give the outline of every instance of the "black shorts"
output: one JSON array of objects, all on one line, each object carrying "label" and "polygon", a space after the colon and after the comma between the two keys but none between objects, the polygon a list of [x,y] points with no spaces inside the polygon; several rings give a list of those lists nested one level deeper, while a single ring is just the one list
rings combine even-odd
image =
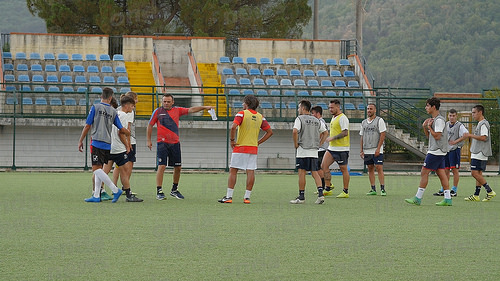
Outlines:
[{"label": "black shorts", "polygon": [[486,169],[487,164],[487,160],[485,160],[471,159],[471,170],[485,171]]},{"label": "black shorts", "polygon": [[128,157],[128,161],[131,162],[136,162],[136,144],[132,144],[132,148],[128,154],[127,153]]},{"label": "black shorts", "polygon": [[327,150],[321,150],[323,151],[318,151],[318,167],[321,167],[321,164],[326,151]]},{"label": "black shorts", "polygon": [[[180,166],[181,166],[181,152],[180,143],[171,144],[167,143],[166,143],[161,142],[157,143],[157,157],[158,165],[167,165],[171,167]],[[168,162],[167,164],[167,160],[168,158]]]},{"label": "black shorts", "polygon": [[98,148],[91,146],[91,153],[92,165],[101,165],[101,166],[108,163],[110,156],[110,150],[106,150]]},{"label": "black shorts", "polygon": [[308,157],[304,158],[296,158],[296,165],[297,169],[302,169],[306,171],[318,171],[319,169],[317,158],[311,157]]},{"label": "black shorts", "polygon": [[349,151],[334,151],[328,150],[328,151],[332,156],[335,162],[340,166],[344,165],[348,165]]},{"label": "black shorts", "polygon": [[114,161],[118,167],[125,165],[128,161],[129,162],[128,154],[125,152],[121,152],[123,153],[114,154],[110,154],[110,160]]},{"label": "black shorts", "polygon": [[374,154],[365,154],[364,157],[364,164],[367,165],[383,165],[383,154],[379,154],[376,158]]}]

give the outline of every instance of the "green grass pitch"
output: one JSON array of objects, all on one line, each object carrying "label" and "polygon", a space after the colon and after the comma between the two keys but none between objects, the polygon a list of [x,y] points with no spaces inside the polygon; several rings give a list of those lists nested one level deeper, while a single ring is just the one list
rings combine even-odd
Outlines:
[{"label": "green grass pitch", "polygon": [[[142,203],[126,203],[122,197],[118,203],[86,203],[82,200],[90,196],[90,172],[50,173],[6,172],[0,174],[0,279],[5,280],[498,280],[500,273],[500,196],[489,202],[466,202],[462,199],[473,192],[475,181],[464,172],[453,207],[438,207],[433,204],[442,199],[431,196],[439,187],[437,176],[432,176],[421,206],[411,206],[402,200],[416,195],[419,176],[386,175],[387,197],[364,195],[369,189],[367,176],[351,176],[350,199],[327,198],[324,205],[316,205],[312,177],[307,177],[306,204],[290,206],[289,201],[297,196],[297,175],[257,174],[251,205],[243,205],[245,174],[239,174],[233,204],[220,204],[216,201],[225,194],[228,174],[183,174],[178,188],[187,198],[180,201],[170,196],[164,201],[155,200],[155,175],[151,173],[135,173],[131,180],[133,190],[146,201]],[[498,177],[489,177],[488,181],[494,190],[500,192]],[[340,193],[341,177],[334,176],[335,194]],[[171,174],[165,174],[164,191],[170,190]]]}]

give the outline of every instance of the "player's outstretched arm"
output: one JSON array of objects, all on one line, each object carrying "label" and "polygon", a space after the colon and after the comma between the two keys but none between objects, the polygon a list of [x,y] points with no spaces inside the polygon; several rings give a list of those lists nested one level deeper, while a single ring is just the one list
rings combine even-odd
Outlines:
[{"label": "player's outstretched arm", "polygon": [[213,108],[213,106],[194,106],[196,107],[191,107],[188,112],[190,113],[194,113],[204,110],[208,110]]}]

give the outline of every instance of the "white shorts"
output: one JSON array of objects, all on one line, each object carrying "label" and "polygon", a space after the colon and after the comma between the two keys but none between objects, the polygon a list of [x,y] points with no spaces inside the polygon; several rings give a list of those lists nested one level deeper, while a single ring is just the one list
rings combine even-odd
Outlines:
[{"label": "white shorts", "polygon": [[231,160],[230,168],[235,168],[243,170],[256,170],[257,168],[257,154],[239,153],[232,153]]}]

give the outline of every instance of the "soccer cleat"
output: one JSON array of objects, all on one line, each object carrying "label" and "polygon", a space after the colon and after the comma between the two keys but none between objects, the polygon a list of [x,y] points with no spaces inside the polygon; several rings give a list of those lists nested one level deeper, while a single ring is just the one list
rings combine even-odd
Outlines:
[{"label": "soccer cleat", "polygon": [[439,191],[433,194],[435,196],[444,196],[444,192],[443,191]]},{"label": "soccer cleat", "polygon": [[250,204],[251,202],[250,203],[250,198],[244,198],[243,203],[246,204]]},{"label": "soccer cleat", "polygon": [[421,204],[421,199],[420,199],[415,196],[416,197],[414,197],[410,199],[405,199],[405,203],[406,202],[410,204],[419,205]]},{"label": "soccer cleat", "polygon": [[116,203],[121,195],[122,195],[123,191],[120,189],[119,188],[117,193],[113,193],[113,198],[111,202],[114,203]]},{"label": "soccer cleat", "polygon": [[457,192],[453,190],[452,191],[451,189],[450,194],[452,197],[456,197],[457,196]]},{"label": "soccer cleat", "polygon": [[478,201],[476,202],[480,201],[479,196],[475,195],[471,195],[468,197],[463,199],[466,201]]},{"label": "soccer cleat", "polygon": [[131,194],[131,196],[126,198],[126,202],[143,202],[143,199],[141,199],[137,197],[133,194]]},{"label": "soccer cleat", "polygon": [[[137,193],[131,191],[130,194],[133,195],[137,195]],[[125,189],[121,188],[123,189],[121,190],[125,192]]]},{"label": "soccer cleat", "polygon": [[385,190],[381,190],[381,191],[380,195],[383,196],[387,196],[387,194]]},{"label": "soccer cleat", "polygon": [[323,204],[325,200],[324,196],[321,196],[316,198],[318,199],[315,201],[315,204]]},{"label": "soccer cleat", "polygon": [[101,202],[101,198],[97,198],[92,196],[93,197],[88,198],[84,200],[86,202],[97,203]]},{"label": "soccer cleat", "polygon": [[232,197],[227,198],[226,196],[225,196],[217,201],[220,203],[232,203]]},{"label": "soccer cleat", "polygon": [[162,192],[158,192],[156,196],[156,199],[159,200],[165,200],[166,198],[164,193]]},{"label": "soccer cleat", "polygon": [[377,192],[374,190],[369,191],[371,192],[366,193],[366,195],[377,195]]},{"label": "soccer cleat", "polygon": [[171,191],[170,194],[171,196],[176,198],[179,199],[184,199],[184,196],[177,190],[173,191]]},{"label": "soccer cleat", "polygon": [[481,201],[485,202],[490,201],[494,196],[495,198],[496,194],[493,190],[491,192],[487,193],[487,196]]},{"label": "soccer cleat", "polygon": [[101,201],[105,201],[112,200],[112,197],[108,194],[105,192],[101,192]]},{"label": "soccer cleat", "polygon": [[291,204],[303,204],[305,201],[305,199],[301,199],[298,197],[295,199],[290,201]]},{"label": "soccer cleat", "polygon": [[325,196],[332,196],[333,194],[333,190],[327,190],[329,191],[325,190],[323,192],[324,197]]},{"label": "soccer cleat", "polygon": [[436,203],[437,206],[452,206],[452,200],[450,199],[444,199],[441,201]]},{"label": "soccer cleat", "polygon": [[349,194],[344,192],[343,190],[341,194],[340,192],[340,194],[335,197],[337,198],[349,198]]}]

